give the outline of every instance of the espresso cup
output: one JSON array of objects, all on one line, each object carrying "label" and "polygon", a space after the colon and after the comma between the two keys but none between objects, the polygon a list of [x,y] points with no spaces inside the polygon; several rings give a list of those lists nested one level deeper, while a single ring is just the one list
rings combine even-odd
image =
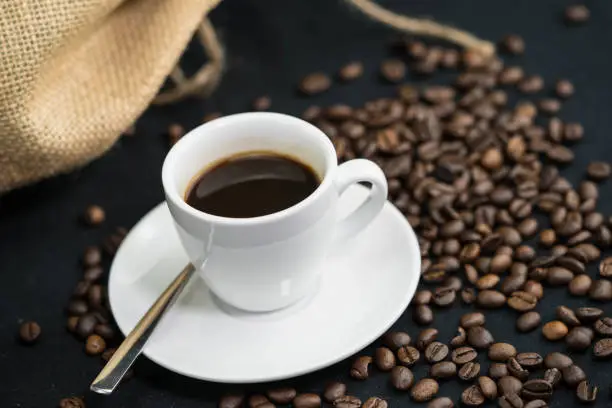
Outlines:
[{"label": "espresso cup", "polygon": [[[352,238],[368,225],[382,209],[387,197],[387,185],[383,172],[375,163],[360,158],[338,165],[335,149],[328,137],[317,128],[298,118],[276,113],[244,113],[223,117],[195,128],[178,141],[169,152],[163,164],[162,179],[167,203],[187,255],[213,293],[224,302],[241,309],[256,312],[271,311],[291,305],[314,289],[327,253],[339,242]],[[313,169],[321,181],[315,191],[302,201],[279,212],[252,218],[230,218],[217,216],[197,210],[184,201],[191,182],[205,169],[225,158],[250,152],[268,151],[291,157]],[[337,210],[340,195],[350,186],[359,182],[371,183],[369,195],[352,213],[342,219],[338,219]]]}]

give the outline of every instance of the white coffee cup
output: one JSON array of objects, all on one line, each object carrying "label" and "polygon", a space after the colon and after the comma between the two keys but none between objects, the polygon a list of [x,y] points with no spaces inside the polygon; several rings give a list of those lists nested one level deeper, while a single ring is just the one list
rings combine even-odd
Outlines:
[{"label": "white coffee cup", "polygon": [[[314,126],[298,118],[276,113],[242,113],[221,118],[195,128],[176,143],[165,159],[162,171],[162,179],[167,202],[183,245],[189,257],[212,292],[226,303],[241,309],[251,311],[269,311],[285,307],[299,300],[310,292],[318,280],[320,266],[335,241],[347,240],[358,233],[372,221],[381,210],[387,198],[387,185],[383,172],[374,162],[358,158],[338,165],[334,146],[325,134]],[[248,151],[270,151],[291,157],[313,169],[322,181],[313,193],[298,204],[273,214],[250,218],[227,218],[204,213],[185,203],[185,195],[193,180],[207,168],[225,158]],[[339,196],[350,186],[361,181],[372,183],[369,196],[353,213],[341,220],[336,219]]]}]

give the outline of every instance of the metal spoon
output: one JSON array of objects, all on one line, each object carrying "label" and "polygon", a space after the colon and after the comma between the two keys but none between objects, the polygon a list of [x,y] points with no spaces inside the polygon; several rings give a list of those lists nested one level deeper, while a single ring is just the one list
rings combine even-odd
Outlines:
[{"label": "metal spoon", "polygon": [[195,268],[190,262],[164,291],[132,330],[119,347],[90,386],[91,390],[98,393],[107,395],[112,393],[142,351],[144,346],[161,319],[174,303],[194,274]]}]

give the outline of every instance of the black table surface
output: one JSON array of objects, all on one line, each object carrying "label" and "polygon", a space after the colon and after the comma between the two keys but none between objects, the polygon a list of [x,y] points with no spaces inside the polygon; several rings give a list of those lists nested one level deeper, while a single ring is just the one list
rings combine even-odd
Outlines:
[{"label": "black table surface", "polygon": [[[389,52],[388,43],[394,32],[369,20],[339,1],[325,0],[296,1],[282,0],[255,1],[226,0],[210,15],[228,52],[228,67],[220,88],[209,100],[192,100],[170,107],[149,109],[138,122],[136,137],[120,139],[107,155],[81,170],[2,196],[0,204],[0,331],[0,407],[54,407],[62,396],[85,395],[88,407],[132,408],[137,407],[212,407],[220,393],[235,389],[256,391],[269,385],[230,386],[193,380],[165,370],[143,357],[136,363],[136,376],[108,398],[87,392],[89,383],[101,368],[100,358],[85,355],[82,344],[66,332],[63,309],[79,276],[78,256],[86,245],[98,243],[117,225],[130,226],[163,199],[159,170],[169,146],[163,132],[171,122],[179,122],[190,128],[197,125],[205,113],[219,111],[228,114],[249,110],[251,99],[266,93],[273,99],[273,110],[298,115],[309,105],[347,102],[356,106],[369,99],[393,94],[395,87],[379,82],[376,67]],[[583,178],[589,160],[609,160],[612,156],[612,51],[612,2],[601,0],[587,1],[593,16],[586,26],[568,28],[563,24],[562,13],[569,1],[399,0],[382,2],[391,9],[419,16],[430,16],[466,29],[493,41],[512,31],[525,37],[527,44],[526,55],[512,58],[529,72],[542,74],[550,86],[557,78],[570,78],[576,86],[576,95],[564,105],[560,117],[584,124],[586,139],[575,147],[576,162],[563,172],[573,183]],[[326,382],[335,379],[348,382],[349,392],[363,398],[374,395],[385,396],[393,406],[410,405],[409,396],[392,390],[385,374],[377,373],[363,383],[348,378],[350,359],[326,369],[285,382],[302,390],[320,392]],[[367,74],[353,85],[337,86],[318,98],[300,98],[294,88],[299,77],[314,70],[332,72],[349,60],[363,60]],[[514,328],[514,314],[506,310],[488,313],[488,326],[497,340],[513,342],[520,351],[565,351],[565,344],[544,341],[539,331],[519,335]],[[601,391],[596,407],[612,406],[608,388],[612,377],[609,363],[592,361],[591,352],[573,354]],[[570,298],[563,288],[548,290],[544,301],[538,307],[544,321],[553,319],[555,305],[566,304],[573,307],[590,303],[584,298]],[[40,342],[31,348],[19,345],[14,335],[21,320],[38,320],[44,331]],[[108,221],[100,228],[88,229],[76,222],[79,215],[92,202],[106,208]],[[443,340],[452,336],[460,315],[469,309],[463,305],[435,315]],[[569,407],[579,404],[569,391],[556,392],[550,407]],[[600,211],[612,214],[612,184],[602,183]],[[464,384],[453,381],[442,384],[440,395],[448,395],[457,401]],[[394,326],[415,335],[420,331],[412,322],[408,310]],[[200,53],[190,51],[187,63],[194,67]],[[417,378],[426,374],[424,363],[416,371]],[[612,306],[602,306],[610,314]]]}]

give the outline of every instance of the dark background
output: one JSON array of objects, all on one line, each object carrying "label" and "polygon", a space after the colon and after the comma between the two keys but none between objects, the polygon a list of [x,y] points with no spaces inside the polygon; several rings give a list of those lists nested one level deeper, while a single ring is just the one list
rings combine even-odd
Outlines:
[{"label": "dark background", "polygon": [[[97,243],[117,225],[130,226],[163,199],[159,172],[169,144],[163,133],[170,123],[180,122],[189,129],[198,124],[205,113],[219,111],[228,114],[249,110],[251,99],[267,93],[273,100],[273,110],[297,115],[312,103],[324,105],[340,101],[356,106],[373,97],[392,95],[395,87],[379,82],[376,70],[382,58],[388,55],[393,32],[367,19],[338,0],[270,0],[264,1],[226,0],[210,15],[228,52],[228,67],[220,88],[208,101],[191,100],[172,107],[149,109],[138,122],[136,137],[121,139],[105,157],[78,171],[0,197],[0,326],[0,407],[54,407],[62,396],[85,395],[89,407],[213,407],[219,394],[230,389],[255,390],[266,386],[233,387],[196,381],[164,370],[142,357],[136,364],[137,376],[108,398],[87,393],[89,383],[101,368],[99,357],[85,356],[82,343],[66,333],[63,309],[79,276],[78,256],[86,245]],[[567,121],[579,121],[584,124],[586,139],[576,147],[577,161],[563,173],[574,182],[581,179],[589,160],[607,160],[611,156],[612,106],[612,2],[604,0],[586,2],[592,13],[591,21],[584,26],[568,28],[563,24],[562,13],[568,1],[540,0],[505,1],[477,0],[402,0],[381,2],[392,9],[417,16],[430,16],[469,30],[482,37],[495,41],[508,32],[518,33],[527,40],[526,55],[511,58],[528,72],[542,74],[550,87],[557,78],[568,77],[576,86],[576,96],[564,105],[560,116]],[[348,378],[348,360],[329,368],[285,383],[297,386],[302,391],[321,391],[326,382],[335,378],[349,383],[349,392],[364,399],[375,394],[388,398],[393,406],[410,405],[408,394],[395,393],[388,384],[386,375],[378,373],[362,384]],[[335,86],[329,93],[310,99],[298,96],[294,89],[299,77],[314,70],[332,72],[349,60],[363,60],[367,75],[351,85]],[[498,341],[512,341],[520,351],[565,351],[564,343],[545,343],[539,331],[525,335],[514,332],[514,314],[506,310],[488,314],[488,326]],[[609,363],[593,362],[590,350],[573,356],[601,389],[596,407],[612,406],[608,388],[612,380]],[[568,297],[564,288],[548,290],[545,300],[538,306],[544,321],[552,320],[555,305],[564,304],[575,307],[588,301]],[[31,348],[19,345],[14,336],[23,319],[41,322],[43,333],[40,343]],[[76,221],[83,209],[93,202],[106,208],[108,221],[98,229],[86,229]],[[469,309],[458,307],[435,316],[444,340],[450,339],[460,314]],[[599,210],[612,214],[612,185],[603,183]],[[570,407],[578,404],[571,392],[556,392],[551,407]],[[458,398],[465,385],[450,381],[442,385],[440,394]],[[416,337],[418,330],[407,312],[396,325]],[[195,66],[202,56],[196,48],[188,53],[187,65]],[[415,371],[419,378],[425,374],[424,363]],[[612,307],[603,307],[610,314]]]}]

